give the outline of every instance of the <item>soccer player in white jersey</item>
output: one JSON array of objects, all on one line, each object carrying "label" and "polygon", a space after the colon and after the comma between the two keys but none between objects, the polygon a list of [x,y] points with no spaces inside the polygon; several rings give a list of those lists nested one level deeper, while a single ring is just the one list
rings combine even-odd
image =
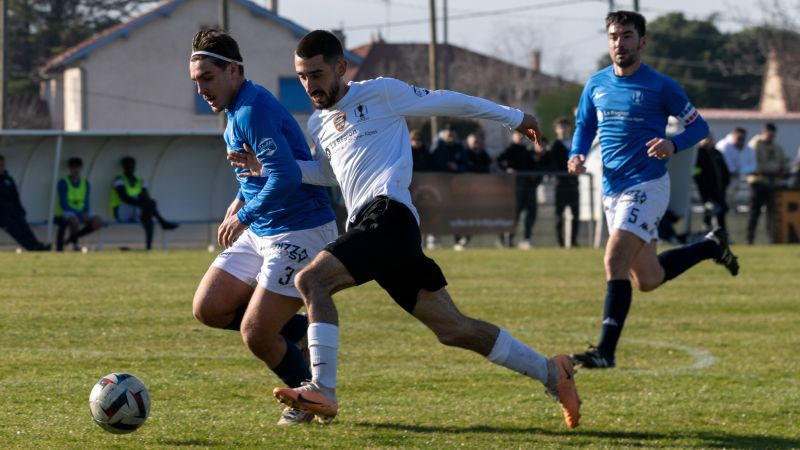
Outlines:
[{"label": "soccer player in white jersey", "polygon": [[332,419],[339,409],[335,392],[339,333],[337,311],[331,296],[338,291],[374,280],[405,310],[430,328],[441,343],[474,351],[495,363],[537,380],[560,402],[567,427],[578,426],[580,401],[574,383],[572,362],[566,354],[547,359],[495,325],[465,316],[456,308],[445,287],[447,283],[438,265],[423,254],[418,215],[411,201],[409,186],[412,176],[412,158],[409,134],[404,116],[452,116],[495,120],[538,140],[538,124],[533,116],[489,101],[449,91],[428,91],[388,77],[348,84],[343,80],[347,66],[340,41],[331,32],[316,30],[301,39],[295,53],[296,72],[317,110],[309,120],[308,130],[322,158],[313,162],[299,161],[305,182],[315,184],[338,184],[342,190],[349,216],[347,232],[320,252],[308,266],[296,275],[295,283],[305,302],[310,322],[308,334],[312,365],[312,381],[299,388],[277,388],[272,392],[281,402],[313,413],[322,418]]},{"label": "soccer player in white jersey", "polygon": [[[236,41],[221,30],[205,29],[194,35],[189,65],[190,75],[199,92],[215,112],[224,110],[228,118],[224,139],[229,152],[244,151],[247,146],[253,150],[266,169],[266,177],[236,177],[241,186],[235,200],[231,203],[218,233],[219,242],[225,249],[211,265],[197,289],[193,302],[193,313],[198,320],[211,327],[240,330],[245,345],[285,383],[297,387],[311,376],[308,366],[296,344],[305,334],[307,324],[304,317],[295,314],[303,304],[294,285],[293,275],[304,267],[329,242],[337,237],[334,215],[324,188],[301,183],[301,174],[296,160],[311,159],[311,154],[301,128],[287,110],[264,88],[244,78],[243,62]],[[286,408],[278,424],[292,425],[309,422],[314,415],[292,408]]]}]

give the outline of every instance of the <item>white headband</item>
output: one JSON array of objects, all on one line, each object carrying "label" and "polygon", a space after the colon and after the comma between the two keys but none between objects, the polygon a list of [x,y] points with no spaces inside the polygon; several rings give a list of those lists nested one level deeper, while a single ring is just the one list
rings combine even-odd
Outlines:
[{"label": "white headband", "polygon": [[196,51],[191,54],[191,57],[194,57],[196,55],[203,55],[212,57],[221,60],[228,62],[233,63],[240,65],[244,65],[241,61],[237,61],[215,53],[206,51]]}]

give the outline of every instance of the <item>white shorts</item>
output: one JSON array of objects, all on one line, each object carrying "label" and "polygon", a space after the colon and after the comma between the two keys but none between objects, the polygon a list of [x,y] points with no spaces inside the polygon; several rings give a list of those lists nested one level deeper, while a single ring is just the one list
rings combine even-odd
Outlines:
[{"label": "white shorts", "polygon": [[616,229],[621,229],[632,233],[647,243],[653,240],[658,240],[658,225],[666,210],[669,202],[670,186],[669,174],[667,174],[660,178],[641,183],[627,188],[620,192],[603,198],[603,203],[605,215],[610,234]]},{"label": "white shorts", "polygon": [[231,247],[220,253],[211,266],[218,268],[253,286],[257,284],[274,293],[297,298],[301,297],[294,285],[294,275],[307,265],[327,244],[335,240],[338,236],[337,223],[333,221],[318,227],[268,236],[258,236],[249,229],[245,230],[237,239]]}]

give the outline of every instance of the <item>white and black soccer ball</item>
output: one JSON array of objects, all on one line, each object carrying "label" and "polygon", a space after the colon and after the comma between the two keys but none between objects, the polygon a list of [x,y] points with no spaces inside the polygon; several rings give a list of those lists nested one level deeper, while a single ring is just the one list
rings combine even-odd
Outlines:
[{"label": "white and black soccer ball", "polygon": [[133,432],[143,424],[149,415],[150,407],[150,396],[144,384],[135,376],[125,373],[112,373],[102,378],[94,385],[89,398],[89,408],[95,423],[107,431],[117,434],[123,434]]}]

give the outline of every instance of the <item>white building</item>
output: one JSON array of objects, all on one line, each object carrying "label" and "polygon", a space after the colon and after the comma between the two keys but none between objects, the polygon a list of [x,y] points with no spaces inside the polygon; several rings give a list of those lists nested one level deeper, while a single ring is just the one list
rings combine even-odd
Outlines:
[{"label": "white building", "polygon": [[[50,60],[40,71],[44,79],[41,88],[43,97],[47,100],[53,127],[69,131],[96,130],[196,130],[219,128],[219,119],[197,94],[188,74],[188,61],[191,50],[191,38],[202,27],[218,23],[219,0],[167,0],[151,10],[90,38]],[[239,44],[243,58],[246,77],[270,90],[295,116],[300,124],[305,124],[312,107],[294,71],[293,54],[298,40],[309,31],[297,24],[278,15],[275,7],[267,9],[247,0],[229,0],[228,5],[229,31]],[[352,65],[360,63],[360,58],[347,51],[346,56]]]}]

